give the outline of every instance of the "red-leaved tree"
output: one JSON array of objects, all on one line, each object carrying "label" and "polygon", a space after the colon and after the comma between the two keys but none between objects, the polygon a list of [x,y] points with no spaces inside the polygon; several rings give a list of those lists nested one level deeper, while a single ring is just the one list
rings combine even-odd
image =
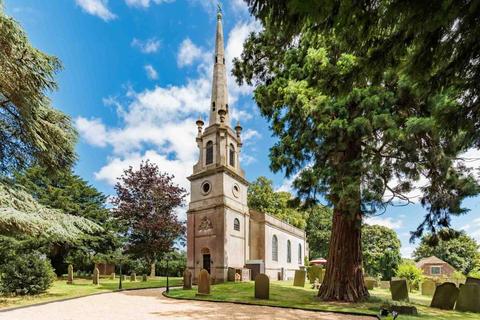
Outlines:
[{"label": "red-leaved tree", "polygon": [[123,175],[119,178],[115,188],[117,195],[112,201],[114,205],[114,215],[124,227],[124,234],[127,240],[127,253],[144,258],[151,267],[151,275],[155,276],[155,262],[161,255],[171,251],[176,241],[183,241],[186,229],[184,222],[180,221],[175,213],[175,209],[183,205],[186,194],[186,190],[173,183],[174,176],[160,171],[157,165],[147,161],[141,163],[139,170],[135,170],[131,167],[124,171]]}]

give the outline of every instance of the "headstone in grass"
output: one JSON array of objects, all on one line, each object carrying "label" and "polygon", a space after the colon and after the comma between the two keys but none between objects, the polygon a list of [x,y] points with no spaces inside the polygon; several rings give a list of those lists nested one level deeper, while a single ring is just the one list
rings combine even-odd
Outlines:
[{"label": "headstone in grass", "polygon": [[389,289],[390,287],[390,281],[380,281],[380,288],[383,289]]},{"label": "headstone in grass", "polygon": [[434,281],[427,279],[421,283],[421,294],[424,295],[433,296],[436,288],[436,284]]},{"label": "headstone in grass", "polygon": [[71,264],[69,264],[68,267],[68,271],[67,284],[73,284],[74,273],[73,269],[73,265]]},{"label": "headstone in grass", "polygon": [[109,277],[113,280],[117,279],[116,278],[116,275],[114,271],[112,274],[111,272],[111,277]]},{"label": "headstone in grass", "polygon": [[397,301],[408,301],[409,299],[408,294],[408,290],[407,281],[404,279],[400,280],[392,280],[390,283],[390,289],[392,297],[392,300]]},{"label": "headstone in grass", "polygon": [[377,280],[373,278],[369,277],[365,277],[364,279],[364,283],[368,290],[373,290],[374,288],[377,284]]},{"label": "headstone in grass", "polygon": [[235,278],[234,276],[235,282],[240,282],[242,281],[242,277],[240,273],[235,273]]},{"label": "headstone in grass", "polygon": [[431,304],[431,307],[436,308],[448,310],[452,310],[457,300],[459,294],[459,290],[454,283],[446,282],[436,287],[434,293]]},{"label": "headstone in grass", "polygon": [[209,295],[210,293],[210,276],[207,270],[203,269],[202,269],[198,277],[198,290],[197,295]]},{"label": "headstone in grass", "polygon": [[98,285],[99,283],[99,277],[100,273],[98,268],[96,267],[95,266],[92,277],[92,281],[94,285]]},{"label": "headstone in grass", "polygon": [[475,312],[480,313],[480,285],[475,283],[467,283],[469,284],[462,285],[459,290],[459,294],[455,308],[455,310],[467,312]]},{"label": "headstone in grass", "polygon": [[122,281],[125,281],[126,280],[126,276],[123,274],[121,275]]},{"label": "headstone in grass", "polygon": [[192,289],[192,273],[187,269],[185,269],[183,273],[183,289],[186,290]]},{"label": "headstone in grass", "polygon": [[259,273],[255,278],[255,288],[254,295],[256,299],[269,299],[269,279],[267,275],[265,274]]},{"label": "headstone in grass", "polygon": [[143,274],[142,277],[142,282],[147,282],[148,278],[146,274]]},{"label": "headstone in grass", "polygon": [[235,281],[236,269],[231,267],[228,267],[227,274],[227,280],[231,282]]},{"label": "headstone in grass", "polygon": [[136,273],[134,272],[132,272],[130,276],[130,281],[132,282],[136,282]]},{"label": "headstone in grass", "polygon": [[305,282],[306,272],[305,270],[295,270],[294,278],[294,282],[293,284],[294,286],[303,287],[305,286]]},{"label": "headstone in grass", "polygon": [[480,287],[480,279],[478,278],[471,277],[467,277],[465,283],[466,284],[478,284]]},{"label": "headstone in grass", "polygon": [[241,281],[250,281],[251,279],[251,269],[247,268],[242,268],[241,270],[240,268],[241,276]]}]

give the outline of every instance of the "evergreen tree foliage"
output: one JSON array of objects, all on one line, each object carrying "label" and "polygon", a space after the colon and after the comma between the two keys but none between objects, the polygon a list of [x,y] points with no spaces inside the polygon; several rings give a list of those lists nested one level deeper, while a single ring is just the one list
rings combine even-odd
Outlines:
[{"label": "evergreen tree foliage", "polygon": [[77,135],[68,116],[53,108],[46,92],[57,88],[54,76],[62,66],[56,57],[50,56],[31,46],[25,33],[16,21],[5,15],[1,1],[0,2],[0,173],[10,173],[14,170],[24,168],[34,163],[53,169],[68,167],[74,163],[75,157],[74,146]]},{"label": "evergreen tree foliage", "polygon": [[66,273],[67,261],[74,264],[76,269],[90,270],[94,259],[107,260],[109,255],[121,245],[121,240],[118,234],[119,228],[110,213],[106,206],[107,197],[70,170],[63,170],[52,173],[39,166],[35,166],[14,175],[16,182],[24,187],[27,192],[33,196],[36,201],[43,205],[60,210],[67,214],[88,219],[103,228],[94,233],[82,235],[77,238],[74,245],[60,242],[53,244],[49,256],[58,274]]},{"label": "evergreen tree foliage", "polygon": [[291,193],[284,191],[275,191],[273,187],[273,181],[263,176],[260,176],[253,182],[248,187],[247,195],[249,208],[274,216],[301,229],[305,229],[305,215],[292,202],[293,197]]},{"label": "evergreen tree foliage", "polygon": [[[477,119],[466,113],[464,107],[471,107],[465,100],[470,92],[458,84],[458,76],[446,73],[438,87],[422,81],[406,64],[423,55],[429,56],[430,47],[408,42],[403,52],[378,57],[377,47],[389,48],[389,37],[403,23],[402,19],[389,19],[389,25],[384,31],[375,21],[384,17],[356,16],[350,2],[321,2],[250,0],[251,12],[262,22],[263,30],[253,34],[246,40],[241,58],[235,61],[234,73],[239,83],[245,82],[257,85],[253,95],[262,113],[271,123],[271,128],[278,141],[270,150],[271,168],[275,171],[285,170],[286,177],[298,173],[294,186],[307,203],[315,203],[321,194],[333,205],[333,220],[326,276],[318,294],[324,300],[358,301],[368,297],[362,275],[361,232],[362,219],[366,215],[385,210],[387,206],[401,202],[407,204],[412,202],[409,194],[422,177],[427,181],[421,188],[423,194],[419,200],[428,213],[412,236],[417,238],[426,230],[438,238],[437,230],[450,227],[451,216],[468,212],[461,204],[464,198],[478,194],[479,188],[474,176],[468,169],[457,162],[460,155],[476,144],[471,129],[477,126]],[[352,26],[359,17],[368,19],[369,33],[363,35]],[[441,67],[439,59],[432,69],[415,69],[426,76]],[[382,15],[390,3],[381,2],[373,6]],[[330,15],[345,7],[350,8],[340,18]],[[303,10],[303,15],[290,14],[292,10]],[[395,38],[401,47],[403,38]],[[381,62],[372,64],[376,56]]]},{"label": "evergreen tree foliage", "polygon": [[430,243],[430,235],[426,235],[422,238],[418,247],[414,250],[413,255],[416,261],[418,261],[423,258],[427,258],[431,256],[435,256],[440,259],[448,263],[458,271],[462,272],[464,275],[468,275],[472,271],[480,267],[480,256],[479,245],[474,239],[462,231],[457,237],[447,240],[440,240],[438,244],[433,247]]},{"label": "evergreen tree foliage", "polygon": [[306,210],[307,215],[306,226],[305,230],[310,252],[310,259],[319,258],[326,258],[328,255],[329,243],[331,235],[332,221],[332,209],[321,205],[316,205]]}]

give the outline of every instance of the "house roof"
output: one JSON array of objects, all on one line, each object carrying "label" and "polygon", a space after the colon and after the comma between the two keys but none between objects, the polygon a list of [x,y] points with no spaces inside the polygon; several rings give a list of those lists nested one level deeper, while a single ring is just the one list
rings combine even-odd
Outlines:
[{"label": "house roof", "polygon": [[416,263],[416,265],[419,269],[420,268],[426,264],[447,264],[448,266],[448,263],[442,260],[435,256],[431,256],[431,257],[421,259],[421,260]]}]

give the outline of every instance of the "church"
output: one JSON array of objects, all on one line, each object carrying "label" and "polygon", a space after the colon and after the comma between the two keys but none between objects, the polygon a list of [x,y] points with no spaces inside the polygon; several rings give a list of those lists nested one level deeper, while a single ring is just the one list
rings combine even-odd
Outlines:
[{"label": "church", "polygon": [[192,273],[192,277],[195,283],[201,269],[207,269],[215,283],[227,281],[229,269],[241,270],[250,269],[249,276],[252,280],[257,273],[266,273],[272,280],[293,278],[294,272],[304,265],[304,257],[308,251],[305,232],[270,215],[249,209],[247,203],[247,193],[248,183],[240,164],[240,154],[242,146],[241,134],[242,128],[238,123],[234,128],[230,126],[227,83],[222,22],[222,15],[219,11],[217,19],[214,62],[210,111],[208,127],[201,119],[196,122],[198,130],[196,140],[199,150],[199,160],[193,167],[193,174],[188,177],[191,188],[191,198],[187,214],[187,267]]}]

